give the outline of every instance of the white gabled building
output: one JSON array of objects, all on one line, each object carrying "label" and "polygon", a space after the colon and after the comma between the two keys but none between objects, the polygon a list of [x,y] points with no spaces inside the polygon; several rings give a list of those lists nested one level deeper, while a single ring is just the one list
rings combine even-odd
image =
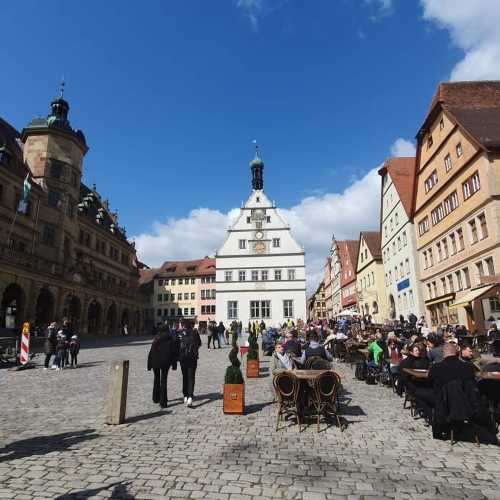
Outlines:
[{"label": "white gabled building", "polygon": [[387,301],[389,312],[389,319],[394,320],[403,315],[406,320],[411,312],[419,318],[425,311],[421,287],[419,280],[415,233],[412,216],[412,210],[415,182],[415,158],[411,157],[404,158],[388,158],[378,173],[382,177],[381,202],[381,244],[384,269]]},{"label": "white gabled building", "polygon": [[264,165],[256,148],[255,159],[250,163],[252,174],[252,192],[246,203],[242,207],[236,220],[228,231],[226,240],[216,254],[216,301],[217,321],[230,322],[234,320],[241,321],[245,327],[249,321],[262,320],[269,326],[276,326],[291,318],[295,323],[299,318],[306,322],[306,285],[304,249],[294,240],[289,226],[280,214],[274,203],[270,201],[263,190],[263,173]]}]

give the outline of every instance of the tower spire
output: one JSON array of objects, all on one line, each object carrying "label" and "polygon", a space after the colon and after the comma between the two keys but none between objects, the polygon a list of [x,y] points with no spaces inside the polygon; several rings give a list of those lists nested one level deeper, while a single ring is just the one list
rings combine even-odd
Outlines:
[{"label": "tower spire", "polygon": [[62,99],[64,98],[64,94],[65,84],[64,75],[61,79],[60,86],[60,91],[59,98]]},{"label": "tower spire", "polygon": [[253,141],[255,148],[255,152],[254,159],[250,163],[252,174],[252,190],[263,190],[263,174],[264,164],[261,157],[258,145],[256,140]]}]

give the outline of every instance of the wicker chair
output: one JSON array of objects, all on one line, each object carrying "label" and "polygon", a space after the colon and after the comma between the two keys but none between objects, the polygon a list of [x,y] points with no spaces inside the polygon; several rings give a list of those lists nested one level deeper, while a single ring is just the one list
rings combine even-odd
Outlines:
[{"label": "wicker chair", "polygon": [[277,395],[278,405],[276,428],[278,432],[280,421],[284,421],[285,415],[294,415],[297,420],[299,433],[301,430],[301,426],[299,400],[299,392],[300,386],[299,381],[293,373],[289,372],[281,372],[274,376],[273,383],[275,391]]},{"label": "wicker chair", "polygon": [[335,417],[339,427],[343,432],[343,427],[338,414],[337,399],[337,394],[340,388],[340,379],[333,371],[325,371],[317,376],[314,381],[313,390],[313,396],[310,405],[310,409],[312,412],[312,416],[317,417],[317,431],[320,432],[320,422],[321,416],[329,417],[330,416]]}]

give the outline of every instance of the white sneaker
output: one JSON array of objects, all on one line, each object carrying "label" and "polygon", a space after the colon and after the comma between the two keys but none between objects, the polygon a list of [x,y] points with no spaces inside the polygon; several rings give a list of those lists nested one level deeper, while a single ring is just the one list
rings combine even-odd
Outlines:
[{"label": "white sneaker", "polygon": [[43,368],[44,372],[45,371],[49,369],[46,367]]},{"label": "white sneaker", "polygon": [[186,397],[184,397],[184,404],[187,404],[188,400],[188,398]]},{"label": "white sneaker", "polygon": [[187,405],[188,407],[192,407],[192,398],[190,397],[188,398],[187,399]]}]

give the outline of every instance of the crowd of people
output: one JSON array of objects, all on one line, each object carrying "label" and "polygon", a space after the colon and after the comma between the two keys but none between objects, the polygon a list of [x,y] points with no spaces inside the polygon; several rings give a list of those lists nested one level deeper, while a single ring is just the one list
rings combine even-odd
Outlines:
[{"label": "crowd of people", "polygon": [[[308,368],[307,363],[308,358],[320,359],[327,363],[333,360],[349,361],[354,365],[357,378],[373,384],[381,383],[393,387],[396,393],[411,403],[415,418],[423,418],[428,425],[433,425],[433,434],[437,439],[443,436],[444,431],[434,424],[442,411],[443,390],[449,391],[455,382],[469,389],[460,389],[467,401],[475,399],[475,412],[479,422],[486,424],[490,416],[488,406],[492,404],[496,412],[500,402],[500,381],[478,376],[482,372],[500,372],[500,362],[481,354],[474,344],[474,338],[464,333],[462,328],[444,328],[432,333],[417,317],[397,323],[391,328],[371,323],[370,318],[343,318],[338,321],[312,321],[300,326],[286,324],[278,329],[270,328],[262,332],[262,345],[272,345],[271,370],[274,375],[285,370]],[[495,354],[495,348],[500,339],[496,325],[493,324],[488,335],[491,351]],[[425,377],[414,378],[406,369],[425,372]]]}]

